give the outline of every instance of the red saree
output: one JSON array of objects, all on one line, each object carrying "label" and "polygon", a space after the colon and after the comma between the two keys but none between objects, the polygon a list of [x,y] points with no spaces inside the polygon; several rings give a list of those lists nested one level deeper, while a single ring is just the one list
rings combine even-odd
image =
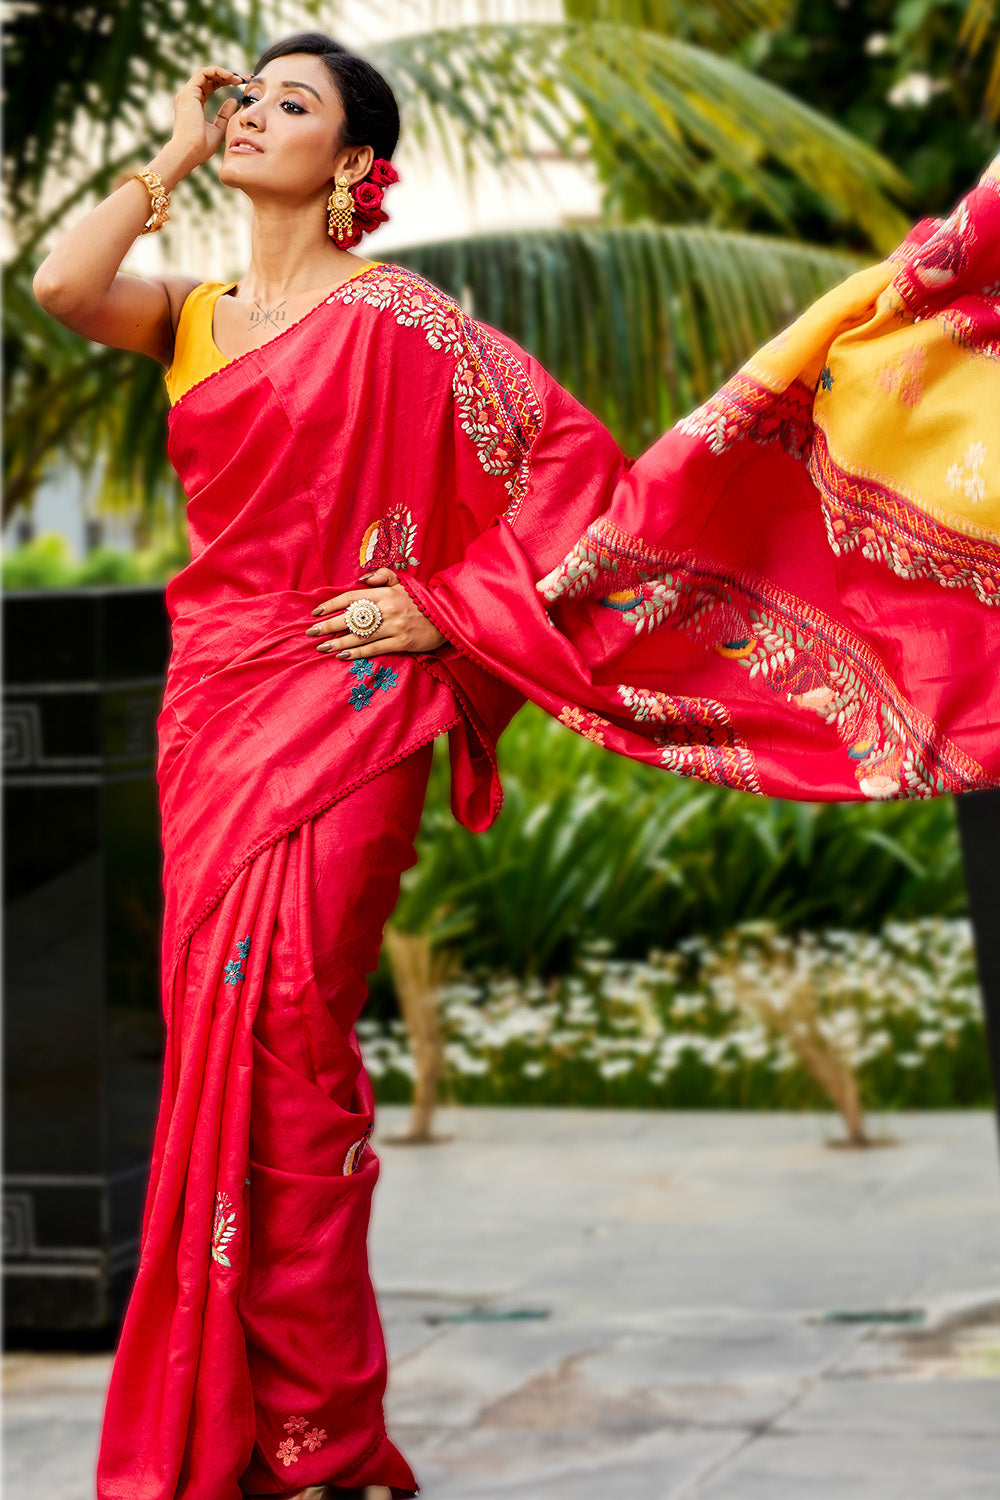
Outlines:
[{"label": "red saree", "polygon": [[[526,696],[606,747],[682,773],[798,798],[927,795],[995,784],[1000,778],[997,593],[1000,582],[1000,182],[994,170],[944,225],[921,223],[893,258],[854,277],[816,304],[703,407],[630,464],[604,427],[511,340],[474,320],[424,279],[392,264],[363,271],[281,335],[193,386],[171,410],[169,449],[188,496],[192,562],[167,588],[174,642],[159,730],[165,897],[163,971],[166,1059],[137,1278],[112,1375],[98,1468],[99,1500],[238,1500],[324,1482],[416,1493],[416,1479],[383,1428],[385,1356],[363,1243],[378,1164],[368,1144],[373,1102],[352,1029],[419,820],[431,740],[449,733],[454,814],[471,829],[485,828],[500,808],[494,741]],[[317,652],[306,632],[313,606],[385,564],[449,640],[436,652],[347,663]]]}]

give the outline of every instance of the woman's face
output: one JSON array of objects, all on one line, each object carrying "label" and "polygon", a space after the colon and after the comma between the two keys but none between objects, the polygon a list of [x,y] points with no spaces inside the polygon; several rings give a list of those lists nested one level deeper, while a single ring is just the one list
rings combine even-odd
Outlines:
[{"label": "woman's face", "polygon": [[243,101],[226,126],[225,151],[218,174],[222,183],[245,190],[252,197],[256,188],[291,198],[310,198],[326,192],[335,173],[345,172],[352,183],[365,175],[374,156],[370,147],[338,147],[345,115],[334,83],[321,59],[307,54],[292,54],[272,60],[244,88]]}]

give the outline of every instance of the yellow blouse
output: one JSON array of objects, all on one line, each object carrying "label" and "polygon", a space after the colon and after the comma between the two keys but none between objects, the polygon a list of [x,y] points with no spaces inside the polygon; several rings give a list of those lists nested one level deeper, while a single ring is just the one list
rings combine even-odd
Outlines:
[{"label": "yellow blouse", "polygon": [[175,403],[187,390],[204,378],[222,369],[230,360],[216,347],[212,335],[214,307],[218,297],[237,283],[205,282],[195,287],[187,296],[181,310],[176,331],[173,360],[163,375],[171,404]]},{"label": "yellow blouse", "polygon": [[[163,375],[171,405],[193,386],[206,377],[219,371],[232,361],[221,353],[214,341],[212,333],[215,304],[219,297],[237,285],[237,281],[225,282],[207,282],[199,284],[187,295],[181,310],[176,331],[173,360]],[[372,262],[365,262],[344,279],[348,280],[368,269]]]}]

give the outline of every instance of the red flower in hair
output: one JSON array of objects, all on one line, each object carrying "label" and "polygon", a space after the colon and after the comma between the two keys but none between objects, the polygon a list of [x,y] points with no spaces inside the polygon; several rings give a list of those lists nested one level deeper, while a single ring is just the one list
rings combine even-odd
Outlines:
[{"label": "red flower in hair", "polygon": [[383,189],[371,181],[365,180],[357,184],[354,190],[354,197],[356,210],[362,210],[366,215],[381,206],[383,195]]},{"label": "red flower in hair", "polygon": [[384,187],[399,180],[395,170],[387,160],[379,158],[374,162],[367,178],[349,189],[354,202],[353,221],[351,229],[343,239],[337,238],[337,244],[344,249],[350,249],[357,245],[364,234],[372,232],[378,225],[387,221],[389,216],[381,207]]}]

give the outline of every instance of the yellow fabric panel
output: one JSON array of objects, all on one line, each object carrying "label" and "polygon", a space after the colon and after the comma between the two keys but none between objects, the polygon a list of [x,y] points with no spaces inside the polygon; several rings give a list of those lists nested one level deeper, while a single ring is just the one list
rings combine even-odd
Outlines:
[{"label": "yellow fabric panel", "polygon": [[194,288],[185,300],[178,320],[173,361],[165,371],[164,378],[170,402],[174,404],[184,393],[201,380],[221,369],[230,362],[216,347],[212,338],[212,320],[216,299],[237,283],[205,282]]},{"label": "yellow fabric panel", "polygon": [[[1000,407],[1000,362],[969,346],[964,358],[955,358],[956,326],[943,315],[914,319],[893,285],[898,266],[888,260],[860,270],[820,298],[743,366],[743,371],[771,391],[782,392],[795,380],[815,390],[813,418],[825,433],[831,457],[840,468],[862,480],[885,485],[946,526],[973,537],[992,536],[1000,529],[1000,445],[993,432]],[[933,421],[928,421],[922,406],[927,391],[933,391]]]},{"label": "yellow fabric panel", "polygon": [[[213,312],[217,299],[236,285],[237,281],[201,283],[190,292],[182,307],[175,337],[174,359],[163,375],[170,402],[174,403],[197,383],[232,362],[216,348],[212,335]],[[376,263],[365,261],[344,280],[349,280]]]},{"label": "yellow fabric panel", "polygon": [[[1000,363],[968,347],[963,358],[957,358],[954,326],[935,316],[915,320],[888,290],[881,296],[871,318],[833,341],[827,360],[833,383],[841,388],[839,402],[821,387],[817,394],[815,416],[826,432],[831,454],[841,464],[845,453],[855,455],[849,469],[860,477],[884,483],[945,525],[973,536],[1000,531],[1000,448],[995,431],[1000,410]],[[933,392],[934,421],[926,420],[922,407],[928,393]]]}]

